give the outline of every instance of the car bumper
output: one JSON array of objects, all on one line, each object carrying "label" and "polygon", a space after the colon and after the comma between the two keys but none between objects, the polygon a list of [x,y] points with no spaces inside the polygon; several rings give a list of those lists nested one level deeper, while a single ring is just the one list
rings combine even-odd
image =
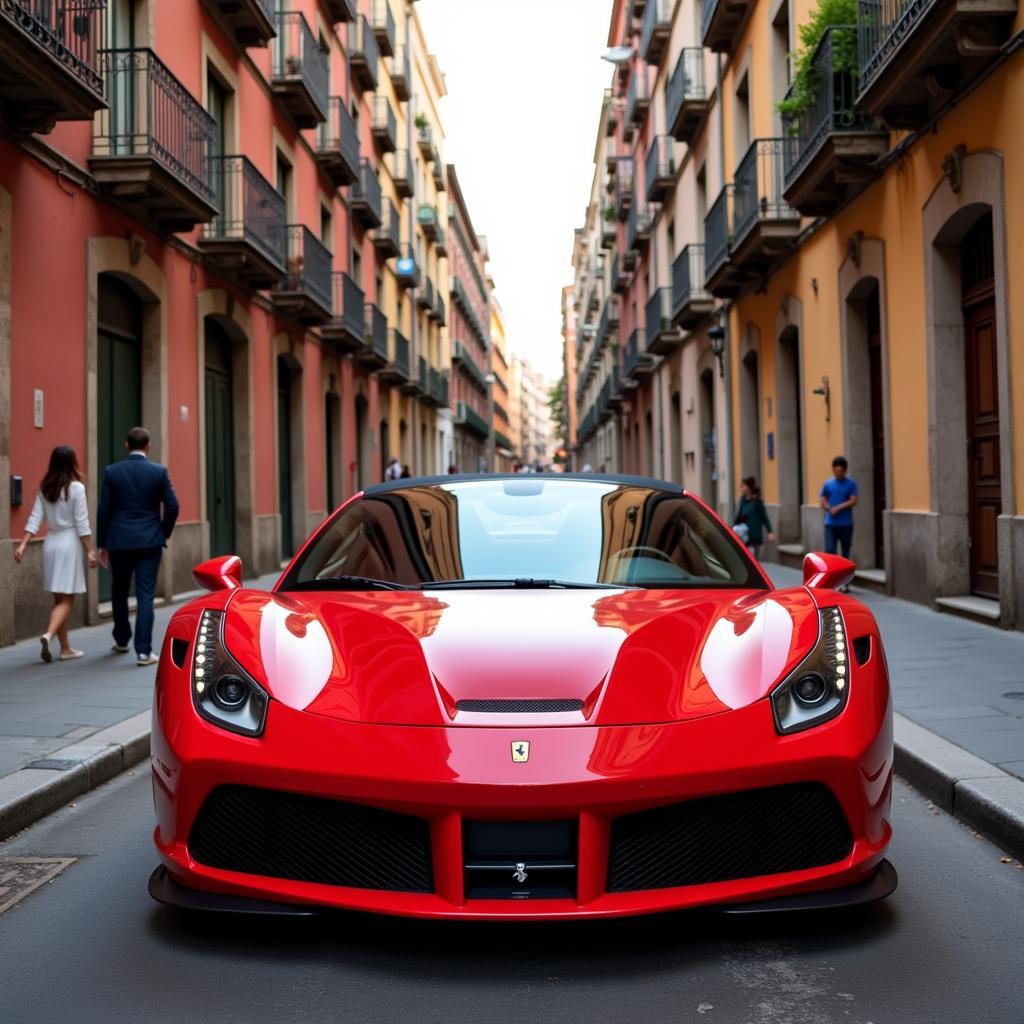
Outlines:
[{"label": "car bumper", "polygon": [[[621,916],[719,904],[735,906],[804,897],[825,906],[889,894],[896,875],[882,865],[891,834],[889,818],[892,771],[891,706],[869,708],[852,701],[842,715],[817,729],[784,738],[775,733],[769,702],[693,721],[663,725],[510,729],[461,727],[433,728],[353,724],[302,713],[272,702],[263,738],[252,739],[227,733],[197,718],[189,703],[171,702],[163,689],[154,712],[152,759],[157,825],[154,836],[166,875],[153,877],[151,892],[165,902],[243,909],[244,901],[261,901],[265,913],[282,904],[298,908],[336,908],[429,918],[544,919]],[[660,888],[608,892],[609,847],[613,820],[642,810],[722,794],[804,782],[820,782],[836,797],[853,837],[849,854],[837,862],[803,870]],[[228,784],[339,800],[426,819],[429,824],[432,892],[401,892],[314,883],[216,868],[199,862],[190,852],[189,838],[198,813],[214,789]],[[463,821],[523,821],[567,819],[578,823],[578,863],[574,898],[467,899],[464,886]],[[512,763],[511,745],[530,740],[529,762]]]}]

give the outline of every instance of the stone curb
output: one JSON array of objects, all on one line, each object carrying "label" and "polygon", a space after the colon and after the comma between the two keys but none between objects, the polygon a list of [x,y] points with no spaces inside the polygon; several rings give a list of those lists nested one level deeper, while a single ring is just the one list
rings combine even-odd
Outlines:
[{"label": "stone curb", "polygon": [[1024,860],[1024,781],[987,762],[897,713],[895,717],[895,771],[939,807],[954,816],[1019,859]]},{"label": "stone curb", "polygon": [[151,711],[144,711],[120,723],[97,732],[84,741],[74,743],[53,753],[35,764],[53,767],[26,767],[0,779],[0,840],[4,839],[97,787],[149,757]]}]

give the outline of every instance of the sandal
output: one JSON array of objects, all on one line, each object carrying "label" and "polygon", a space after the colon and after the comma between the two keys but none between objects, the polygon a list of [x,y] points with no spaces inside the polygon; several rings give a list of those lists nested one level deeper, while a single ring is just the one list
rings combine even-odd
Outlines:
[{"label": "sandal", "polygon": [[51,641],[50,635],[44,633],[39,638],[41,646],[40,656],[43,661],[47,663],[52,662],[52,654],[50,645]]}]

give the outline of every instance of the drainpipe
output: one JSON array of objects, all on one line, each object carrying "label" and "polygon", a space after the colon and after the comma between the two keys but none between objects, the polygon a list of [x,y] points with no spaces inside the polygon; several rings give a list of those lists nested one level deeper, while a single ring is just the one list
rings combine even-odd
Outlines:
[{"label": "drainpipe", "polygon": [[[407,102],[406,121],[406,148],[408,163],[407,171],[412,177],[413,115],[412,106],[416,95],[412,88],[414,79],[411,27],[411,7],[407,3],[405,13],[405,57],[408,63],[410,98]],[[411,397],[411,417],[413,467],[416,472],[422,472],[422,453],[420,444],[418,424],[419,402],[416,397]],[[417,297],[413,295],[411,313],[410,352],[410,373],[414,378],[418,373],[418,356]],[[414,199],[402,199],[407,208],[408,235],[411,249],[415,252],[415,235],[416,219],[414,211]]]},{"label": "drainpipe", "polygon": [[[723,438],[724,457],[719,459],[725,481],[725,494],[720,482],[718,497],[719,511],[727,516],[732,497],[733,476],[732,471],[733,454],[732,449],[732,407],[730,314],[732,303],[727,301],[722,308],[722,325],[725,331],[722,365],[724,380],[725,406]],[[723,73],[722,56],[720,52],[716,56],[716,84],[719,133],[719,154],[723,189],[725,185],[724,105],[722,89]]]}]

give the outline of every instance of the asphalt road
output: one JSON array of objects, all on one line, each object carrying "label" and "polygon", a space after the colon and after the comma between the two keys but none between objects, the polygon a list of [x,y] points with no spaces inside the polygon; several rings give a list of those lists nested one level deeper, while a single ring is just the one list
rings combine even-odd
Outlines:
[{"label": "asphalt road", "polygon": [[1024,870],[1000,862],[1001,852],[940,812],[903,784],[896,787],[896,838],[890,855],[901,875],[900,889],[883,905],[840,915],[736,919],[686,913],[629,921],[560,925],[491,925],[414,922],[343,915],[312,921],[269,922],[183,915],[150,902],[145,885],[156,860],[149,839],[151,815],[148,772],[115,780],[0,847],[0,857],[77,857],[76,862],[0,916],[0,1020],[6,1024],[241,1022],[411,1022],[425,1024],[623,1021],[749,1024],[905,1024],[976,1021],[980,1024],[1024,1023]]}]

